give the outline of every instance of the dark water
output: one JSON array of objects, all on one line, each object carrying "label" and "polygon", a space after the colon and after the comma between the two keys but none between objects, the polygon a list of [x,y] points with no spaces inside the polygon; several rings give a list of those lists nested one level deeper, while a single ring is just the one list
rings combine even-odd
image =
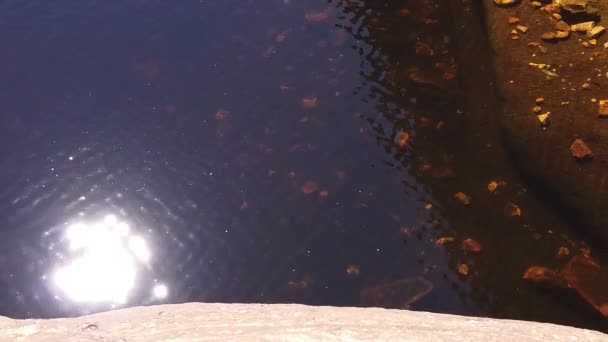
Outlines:
[{"label": "dark water", "polygon": [[[525,187],[509,168],[495,142],[468,142],[463,139],[465,106],[447,5],[440,1],[248,1],[0,1],[0,119],[0,289],[0,314],[13,317],[46,317],[69,316],[126,306],[194,301],[215,302],[294,302],[307,304],[398,307],[441,312],[548,321],[599,328],[595,315],[551,293],[528,287],[520,278],[524,269],[533,264],[560,265],[554,254],[560,245],[575,249],[585,245],[572,229],[526,192]],[[481,254],[462,251],[459,240],[472,237],[484,246]],[[504,214],[504,204],[514,200],[524,213],[516,218]],[[474,198],[466,207],[451,197],[460,190]],[[505,181],[507,185],[495,194],[487,192],[488,181]],[[437,238],[456,237],[455,243],[436,245]],[[462,263],[469,265],[469,275],[458,274]],[[479,154],[488,153],[494,161],[480,161]]]}]

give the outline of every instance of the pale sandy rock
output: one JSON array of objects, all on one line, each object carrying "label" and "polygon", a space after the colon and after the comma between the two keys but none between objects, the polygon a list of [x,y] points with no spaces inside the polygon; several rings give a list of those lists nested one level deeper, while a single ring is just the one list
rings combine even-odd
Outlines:
[{"label": "pale sandy rock", "polygon": [[509,320],[502,320],[400,310],[390,310],[374,308],[354,308],[318,307],[290,304],[265,305],[261,304],[217,304],[189,303],[187,304],[138,307],[75,318],[43,320],[16,320],[0,317],[0,341],[23,341],[72,342],[79,341],[146,342],[169,341],[175,342],[200,341],[438,341],[446,342],[457,341],[511,341],[515,342],[536,341],[608,341],[608,335],[593,331],[549,324]]}]

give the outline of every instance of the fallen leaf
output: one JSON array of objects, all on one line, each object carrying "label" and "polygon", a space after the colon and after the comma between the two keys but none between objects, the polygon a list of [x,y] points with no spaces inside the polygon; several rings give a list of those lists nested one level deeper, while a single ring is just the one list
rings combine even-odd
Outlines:
[{"label": "fallen leaf", "polygon": [[475,240],[470,238],[467,238],[461,242],[461,246],[463,250],[473,252],[479,252],[483,249],[482,248],[481,244]]},{"label": "fallen leaf", "polygon": [[535,283],[554,283],[557,278],[556,272],[546,267],[542,266],[530,266],[524,273],[522,279]]},{"label": "fallen leaf", "polygon": [[394,139],[394,143],[398,145],[399,147],[403,149],[408,143],[409,139],[409,134],[406,132],[402,131],[398,133],[397,133]]},{"label": "fallen leaf", "polygon": [[410,227],[401,227],[400,229],[400,233],[405,236],[409,236],[414,232],[414,228]]},{"label": "fallen leaf", "polygon": [[498,187],[498,183],[494,181],[491,181],[488,185],[487,187],[489,192],[494,192]]},{"label": "fallen leaf", "polygon": [[319,190],[319,185],[317,182],[309,180],[309,181],[304,182],[301,186],[301,191],[305,194],[311,194]]},{"label": "fallen leaf", "polygon": [[437,245],[442,245],[447,243],[452,242],[454,241],[454,237],[442,237],[436,240],[436,242]]},{"label": "fallen leaf", "polygon": [[521,210],[518,206],[513,203],[509,202],[505,207],[505,213],[509,216],[521,216]]},{"label": "fallen leaf", "polygon": [[328,6],[328,7],[320,11],[314,12],[315,11],[307,12],[305,15],[305,19],[310,22],[322,22],[327,20],[331,14],[333,10],[333,6]]},{"label": "fallen leaf", "polygon": [[315,97],[306,97],[301,99],[301,103],[304,108],[308,109],[312,109],[317,107],[319,103],[319,100]]},{"label": "fallen leaf", "polygon": [[472,198],[468,195],[462,192],[457,192],[459,193],[454,194],[454,198],[464,205],[468,205],[470,203],[471,199]]},{"label": "fallen leaf", "polygon": [[469,267],[468,265],[463,263],[464,264],[460,264],[458,268],[458,272],[462,275],[465,276],[469,274]]},{"label": "fallen leaf", "polygon": [[349,265],[346,270],[347,275],[352,276],[359,276],[361,272],[359,267],[354,265]]},{"label": "fallen leaf", "polygon": [[328,196],[329,195],[329,191],[325,189],[321,190],[319,193],[320,197],[324,198]]}]

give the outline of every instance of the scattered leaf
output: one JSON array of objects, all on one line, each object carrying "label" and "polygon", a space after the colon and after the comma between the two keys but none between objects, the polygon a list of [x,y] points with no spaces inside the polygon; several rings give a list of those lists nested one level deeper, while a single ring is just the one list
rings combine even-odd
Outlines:
[{"label": "scattered leaf", "polygon": [[320,11],[314,12],[315,11],[307,12],[305,15],[305,19],[309,22],[322,22],[327,20],[331,14],[333,10],[334,6],[328,6],[328,7]]},{"label": "scattered leaf", "polygon": [[403,149],[408,143],[409,139],[409,135],[407,132],[403,131],[397,133],[394,139],[394,143]]},{"label": "scattered leaf", "polygon": [[436,242],[437,245],[442,245],[447,243],[452,242],[454,241],[454,237],[442,237],[436,240]]},{"label": "scattered leaf", "polygon": [[301,99],[301,104],[304,108],[308,109],[312,109],[317,107],[319,104],[319,100],[315,97],[306,97]]},{"label": "scattered leaf", "polygon": [[494,192],[498,187],[498,183],[494,181],[491,181],[488,185],[487,187],[489,192]]},{"label": "scattered leaf", "polygon": [[518,206],[511,202],[509,202],[505,207],[505,213],[509,216],[521,216],[521,210]]},{"label": "scattered leaf", "polygon": [[461,204],[466,205],[470,204],[471,198],[470,196],[462,192],[457,192],[459,193],[454,194],[454,198],[461,203]]},{"label": "scattered leaf", "polygon": [[352,276],[359,276],[361,272],[360,268],[357,266],[353,265],[349,265],[346,270],[347,275]]},{"label": "scattered leaf", "polygon": [[483,249],[482,248],[481,244],[475,240],[470,238],[467,238],[461,242],[461,246],[463,250],[473,252],[479,252]]},{"label": "scattered leaf", "polygon": [[301,191],[305,194],[311,194],[319,190],[319,185],[317,182],[310,180],[306,181],[301,185]]},{"label": "scattered leaf", "polygon": [[554,283],[557,278],[556,272],[546,267],[542,266],[530,266],[524,273],[522,279],[535,283]]},{"label": "scattered leaf", "polygon": [[469,267],[468,265],[463,263],[464,264],[460,264],[458,268],[458,271],[461,275],[466,276],[469,274]]}]

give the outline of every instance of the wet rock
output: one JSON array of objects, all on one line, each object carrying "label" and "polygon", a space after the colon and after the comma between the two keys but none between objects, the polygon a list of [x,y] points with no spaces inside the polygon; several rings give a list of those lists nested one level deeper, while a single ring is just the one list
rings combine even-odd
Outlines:
[{"label": "wet rock", "polygon": [[584,14],[588,15],[597,16],[599,13],[598,0],[555,0],[555,3],[559,4],[562,7],[563,11],[567,12],[571,14]]},{"label": "wet rock", "polygon": [[591,30],[595,27],[595,22],[591,21],[586,21],[588,22],[584,22],[576,24],[571,25],[571,30],[577,32],[587,32]]},{"label": "wet rock", "polygon": [[501,6],[507,6],[515,4],[518,0],[493,0],[494,2],[494,4]]},{"label": "wet rock", "polygon": [[587,33],[587,37],[590,38],[594,38],[598,37],[603,34],[606,30],[606,28],[602,26],[595,26],[595,27],[588,31]]},{"label": "wet rock", "polygon": [[548,41],[554,41],[566,38],[569,36],[569,31],[558,31],[554,32],[547,32],[542,34],[540,38],[543,40]]},{"label": "wet rock", "polygon": [[571,30],[571,26],[565,22],[563,21],[559,21],[555,24],[555,28],[558,30],[565,31],[569,31]]},{"label": "wet rock", "polygon": [[598,116],[602,118],[604,118],[608,117],[608,100],[599,100],[598,105],[599,103],[598,110]]},{"label": "wet rock", "polygon": [[542,128],[545,128],[549,126],[550,122],[550,112],[548,112],[541,114],[537,115],[537,118]]},{"label": "wet rock", "polygon": [[548,4],[543,7],[543,10],[552,15],[555,14],[559,14],[560,10],[561,12],[561,7],[559,4],[553,3],[552,4]]},{"label": "wet rock", "polygon": [[586,145],[583,141],[579,139],[575,139],[575,140],[570,147],[570,150],[573,157],[577,159],[587,159],[592,157],[593,156],[592,152]]}]

